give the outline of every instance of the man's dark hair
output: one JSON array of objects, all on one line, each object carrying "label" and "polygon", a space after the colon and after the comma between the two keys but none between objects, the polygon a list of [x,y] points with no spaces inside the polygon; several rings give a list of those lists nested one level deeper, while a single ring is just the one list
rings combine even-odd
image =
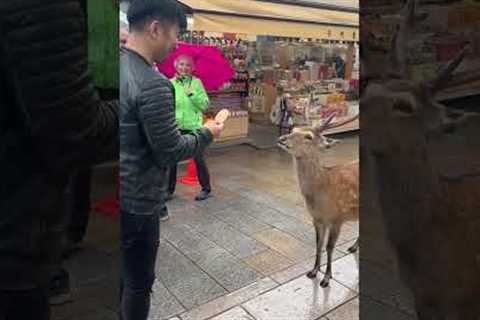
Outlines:
[{"label": "man's dark hair", "polygon": [[164,24],[177,25],[182,29],[186,29],[187,23],[185,14],[179,3],[175,0],[131,0],[130,3],[127,14],[127,18],[129,23],[129,27],[131,31],[142,31],[144,28],[146,23],[153,20],[157,20]]}]

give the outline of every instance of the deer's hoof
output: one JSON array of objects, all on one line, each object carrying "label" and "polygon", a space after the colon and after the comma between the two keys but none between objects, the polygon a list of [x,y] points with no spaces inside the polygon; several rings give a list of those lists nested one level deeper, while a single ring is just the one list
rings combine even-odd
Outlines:
[{"label": "deer's hoof", "polygon": [[313,270],[311,271],[306,274],[307,276],[307,277],[311,279],[316,278],[317,274],[317,271]]},{"label": "deer's hoof", "polygon": [[349,253],[353,253],[357,252],[358,248],[357,246],[353,246],[349,248],[348,247],[348,251]]},{"label": "deer's hoof", "polygon": [[329,285],[329,279],[323,279],[320,284],[321,287],[324,288],[328,287]]}]

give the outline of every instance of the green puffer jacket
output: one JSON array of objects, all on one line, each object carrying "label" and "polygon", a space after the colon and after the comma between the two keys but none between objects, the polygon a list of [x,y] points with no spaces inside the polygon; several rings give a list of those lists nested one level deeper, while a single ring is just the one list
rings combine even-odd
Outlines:
[{"label": "green puffer jacket", "polygon": [[[175,89],[176,109],[176,120],[181,130],[194,131],[201,128],[203,125],[203,113],[208,107],[209,103],[209,99],[207,94],[200,79],[192,77],[182,79],[174,78],[171,81]],[[186,93],[186,90],[190,85],[192,94],[189,97]]]}]

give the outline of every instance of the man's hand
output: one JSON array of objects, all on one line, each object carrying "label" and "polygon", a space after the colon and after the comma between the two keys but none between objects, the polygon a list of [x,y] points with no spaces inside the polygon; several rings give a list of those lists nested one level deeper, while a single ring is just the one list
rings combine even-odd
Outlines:
[{"label": "man's hand", "polygon": [[129,33],[127,29],[125,28],[121,28],[120,31],[120,47],[126,47],[128,41],[129,35]]},{"label": "man's hand", "polygon": [[209,130],[210,130],[214,137],[218,138],[219,137],[224,126],[224,123],[218,122],[211,120],[204,124],[204,127]]},{"label": "man's hand", "polygon": [[185,88],[185,93],[187,96],[191,96],[193,94],[193,90],[192,90],[191,86],[189,86]]}]

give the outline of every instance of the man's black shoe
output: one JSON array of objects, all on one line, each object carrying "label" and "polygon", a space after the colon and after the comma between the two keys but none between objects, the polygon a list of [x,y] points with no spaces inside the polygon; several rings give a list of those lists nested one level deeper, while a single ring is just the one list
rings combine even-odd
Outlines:
[{"label": "man's black shoe", "polygon": [[167,202],[172,200],[174,196],[174,194],[169,192],[168,192],[165,197],[165,201]]},{"label": "man's black shoe", "polygon": [[67,271],[62,268],[58,273],[53,276],[50,281],[49,296],[49,301],[50,305],[61,305],[70,302],[74,302],[71,295],[70,284],[70,280],[69,275]]},{"label": "man's black shoe", "polygon": [[195,198],[196,201],[202,201],[208,199],[210,197],[211,191],[206,190],[202,190]]}]

